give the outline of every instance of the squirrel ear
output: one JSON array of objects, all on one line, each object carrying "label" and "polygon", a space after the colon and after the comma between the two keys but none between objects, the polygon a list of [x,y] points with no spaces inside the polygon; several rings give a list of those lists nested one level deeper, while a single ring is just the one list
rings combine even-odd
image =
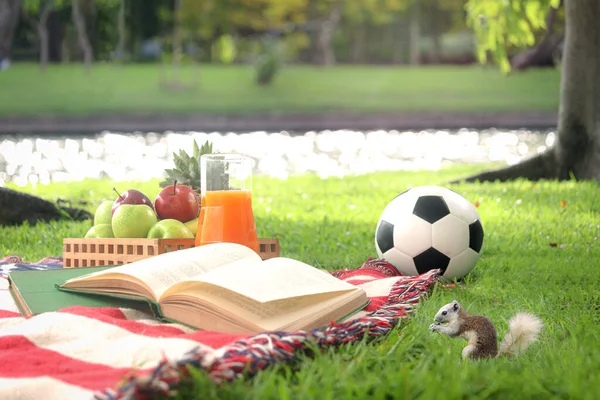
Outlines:
[{"label": "squirrel ear", "polygon": [[458,311],[460,309],[460,305],[455,299],[452,304],[453,304],[453,309],[454,311]]}]

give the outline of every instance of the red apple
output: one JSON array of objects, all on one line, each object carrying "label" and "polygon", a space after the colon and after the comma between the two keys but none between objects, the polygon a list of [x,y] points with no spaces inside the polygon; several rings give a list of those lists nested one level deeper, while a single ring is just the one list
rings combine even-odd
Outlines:
[{"label": "red apple", "polygon": [[134,189],[130,189],[126,191],[121,194],[114,188],[112,189],[117,193],[118,197],[114,202],[112,206],[111,211],[113,215],[118,207],[122,204],[144,204],[148,206],[154,210],[153,204],[151,200],[143,193],[139,191]]},{"label": "red apple", "polygon": [[157,196],[154,203],[155,209],[160,219],[174,219],[184,223],[189,221],[197,217],[199,212],[199,202],[197,194],[189,186],[183,185],[177,185],[176,179],[173,184],[164,188]]}]

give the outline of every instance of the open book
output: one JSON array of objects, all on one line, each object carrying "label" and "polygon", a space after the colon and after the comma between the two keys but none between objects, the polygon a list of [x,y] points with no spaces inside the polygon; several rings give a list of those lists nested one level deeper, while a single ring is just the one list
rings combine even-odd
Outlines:
[{"label": "open book", "polygon": [[235,333],[253,333],[263,331],[309,329],[327,325],[333,320],[339,320],[363,308],[369,301],[364,290],[334,277],[327,272],[293,259],[280,257],[263,261],[257,253],[247,247],[232,243],[216,243],[162,254],[135,262],[72,278],[57,287],[61,290],[83,293],[90,293],[138,299],[150,302],[157,317],[170,321],[179,322],[199,329]]}]

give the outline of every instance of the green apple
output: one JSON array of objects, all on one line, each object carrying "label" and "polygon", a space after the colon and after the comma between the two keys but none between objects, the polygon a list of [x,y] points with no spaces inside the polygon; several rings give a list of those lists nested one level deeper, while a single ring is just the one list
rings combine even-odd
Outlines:
[{"label": "green apple", "polygon": [[115,238],[146,238],[149,231],[157,222],[157,216],[154,210],[146,204],[121,204],[115,211],[112,217],[112,228]]},{"label": "green apple", "polygon": [[185,226],[191,231],[193,235],[196,235],[198,226],[198,219],[200,218],[196,218],[194,219],[189,221],[185,223]]},{"label": "green apple", "polygon": [[[114,238],[112,229],[111,224],[102,223],[97,225],[92,226],[88,231],[85,236],[85,238]],[[110,214],[110,207],[109,212]]]},{"label": "green apple", "polygon": [[107,224],[111,224],[112,216],[112,206],[114,202],[108,200],[104,200],[97,208],[94,215],[93,225]]},{"label": "green apple", "polygon": [[159,221],[152,227],[148,233],[147,238],[194,238],[194,235],[183,222],[173,219],[165,219]]}]

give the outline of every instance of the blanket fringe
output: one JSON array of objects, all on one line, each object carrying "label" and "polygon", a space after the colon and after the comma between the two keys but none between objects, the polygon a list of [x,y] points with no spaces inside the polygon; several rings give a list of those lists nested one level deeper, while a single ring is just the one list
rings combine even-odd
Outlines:
[{"label": "blanket fringe", "polygon": [[[278,331],[260,333],[234,343],[224,348],[216,356],[196,347],[179,360],[165,360],[148,375],[130,375],[116,390],[108,389],[95,394],[95,399],[102,400],[150,399],[157,395],[170,396],[175,394],[174,389],[190,367],[206,372],[212,381],[219,384],[246,376],[251,376],[268,367],[280,362],[292,362],[298,359],[299,355],[310,351],[314,346],[322,350],[329,347],[335,347],[367,338],[385,337],[403,319],[412,315],[421,298],[428,293],[439,279],[443,271],[436,269],[417,276],[404,276],[394,285],[385,304],[376,310],[362,317],[340,323],[332,323],[325,329],[314,329],[306,331],[284,332]],[[362,267],[373,268],[390,273],[389,267],[376,260],[369,259]]]}]

